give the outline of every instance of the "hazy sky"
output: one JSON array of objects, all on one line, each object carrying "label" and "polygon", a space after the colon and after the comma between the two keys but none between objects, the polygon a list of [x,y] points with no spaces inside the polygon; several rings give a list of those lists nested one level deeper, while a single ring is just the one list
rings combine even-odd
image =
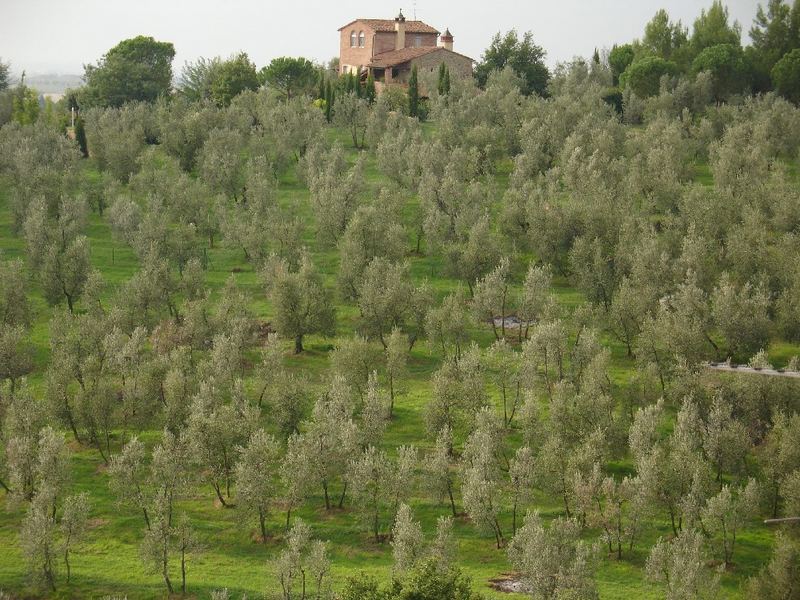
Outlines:
[{"label": "hazy sky", "polygon": [[[394,18],[401,4],[408,19],[416,16],[443,31],[448,26],[455,37],[455,50],[478,59],[494,33],[514,28],[533,31],[535,41],[546,49],[550,65],[577,55],[589,56],[595,47],[603,48],[641,36],[645,24],[659,8],[666,8],[673,19],[680,19],[688,26],[711,0],[466,0],[451,2],[436,0],[399,0],[352,1],[268,0],[0,0],[0,58],[11,62],[13,71],[82,73],[82,64],[94,61],[120,40],[142,34],[174,43],[177,53],[174,68],[177,74],[184,62],[202,56],[226,56],[243,49],[259,67],[278,55],[302,55],[315,60],[327,60],[338,53],[338,28],[357,17]],[[745,43],[759,0],[727,0],[731,16],[742,23]]]}]

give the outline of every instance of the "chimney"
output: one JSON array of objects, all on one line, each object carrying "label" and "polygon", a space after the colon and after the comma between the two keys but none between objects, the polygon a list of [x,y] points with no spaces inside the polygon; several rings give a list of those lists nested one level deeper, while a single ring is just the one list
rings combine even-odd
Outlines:
[{"label": "chimney", "polygon": [[448,27],[443,35],[441,35],[440,40],[440,46],[447,50],[453,51],[453,43],[454,39]]},{"label": "chimney", "polygon": [[406,25],[405,23],[406,19],[402,13],[402,8],[399,13],[395,20],[396,42],[396,50],[399,50],[405,47],[405,29]]}]

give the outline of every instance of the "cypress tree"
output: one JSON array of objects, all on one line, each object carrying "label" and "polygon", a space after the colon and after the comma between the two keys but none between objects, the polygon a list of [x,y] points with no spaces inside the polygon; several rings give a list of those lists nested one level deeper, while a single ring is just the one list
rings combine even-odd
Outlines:
[{"label": "cypress tree", "polygon": [[355,85],[356,97],[360,98],[364,97],[364,91],[361,84],[361,70],[359,66],[355,79]]},{"label": "cypress tree", "polygon": [[326,99],[326,78],[323,70],[320,70],[318,80],[318,99]]},{"label": "cypress tree", "polygon": [[419,107],[419,99],[418,76],[416,64],[412,69],[412,70],[408,86],[408,103],[409,115],[413,117],[418,117]]},{"label": "cypress tree", "polygon": [[326,84],[325,95],[325,114],[326,120],[329,124],[332,119],[332,113],[333,105],[335,100],[334,89],[329,79]]},{"label": "cypress tree", "polygon": [[438,92],[440,96],[444,96],[445,92],[444,86],[445,82],[446,65],[443,61],[440,65],[438,73]]},{"label": "cypress tree", "polygon": [[82,118],[80,116],[75,119],[75,139],[79,146],[81,152],[84,158],[89,157],[88,150],[87,141],[84,123]]},{"label": "cypress tree", "polygon": [[364,96],[370,104],[374,103],[376,96],[376,89],[374,77],[372,71],[369,71],[364,92]]},{"label": "cypress tree", "polygon": [[444,92],[446,96],[450,93],[451,85],[450,73],[449,68],[445,67],[444,82]]}]

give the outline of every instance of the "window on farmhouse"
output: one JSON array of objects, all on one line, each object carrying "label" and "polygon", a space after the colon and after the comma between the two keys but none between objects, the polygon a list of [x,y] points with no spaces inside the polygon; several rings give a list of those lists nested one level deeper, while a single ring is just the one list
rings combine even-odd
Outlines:
[{"label": "window on farmhouse", "polygon": [[357,36],[355,31],[352,31],[350,35],[350,46],[352,47],[356,47],[357,43]]},{"label": "window on farmhouse", "polygon": [[364,46],[365,48],[365,34],[362,30],[359,34],[359,47],[363,48]]}]

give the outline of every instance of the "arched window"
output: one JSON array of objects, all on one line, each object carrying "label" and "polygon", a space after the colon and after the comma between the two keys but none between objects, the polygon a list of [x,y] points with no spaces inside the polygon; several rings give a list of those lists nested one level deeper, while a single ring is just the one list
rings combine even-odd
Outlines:
[{"label": "arched window", "polygon": [[359,47],[364,48],[365,46],[365,34],[362,30],[358,35],[359,43]]},{"label": "arched window", "polygon": [[350,46],[352,47],[356,47],[357,45],[357,35],[355,31],[351,31],[350,38]]}]

